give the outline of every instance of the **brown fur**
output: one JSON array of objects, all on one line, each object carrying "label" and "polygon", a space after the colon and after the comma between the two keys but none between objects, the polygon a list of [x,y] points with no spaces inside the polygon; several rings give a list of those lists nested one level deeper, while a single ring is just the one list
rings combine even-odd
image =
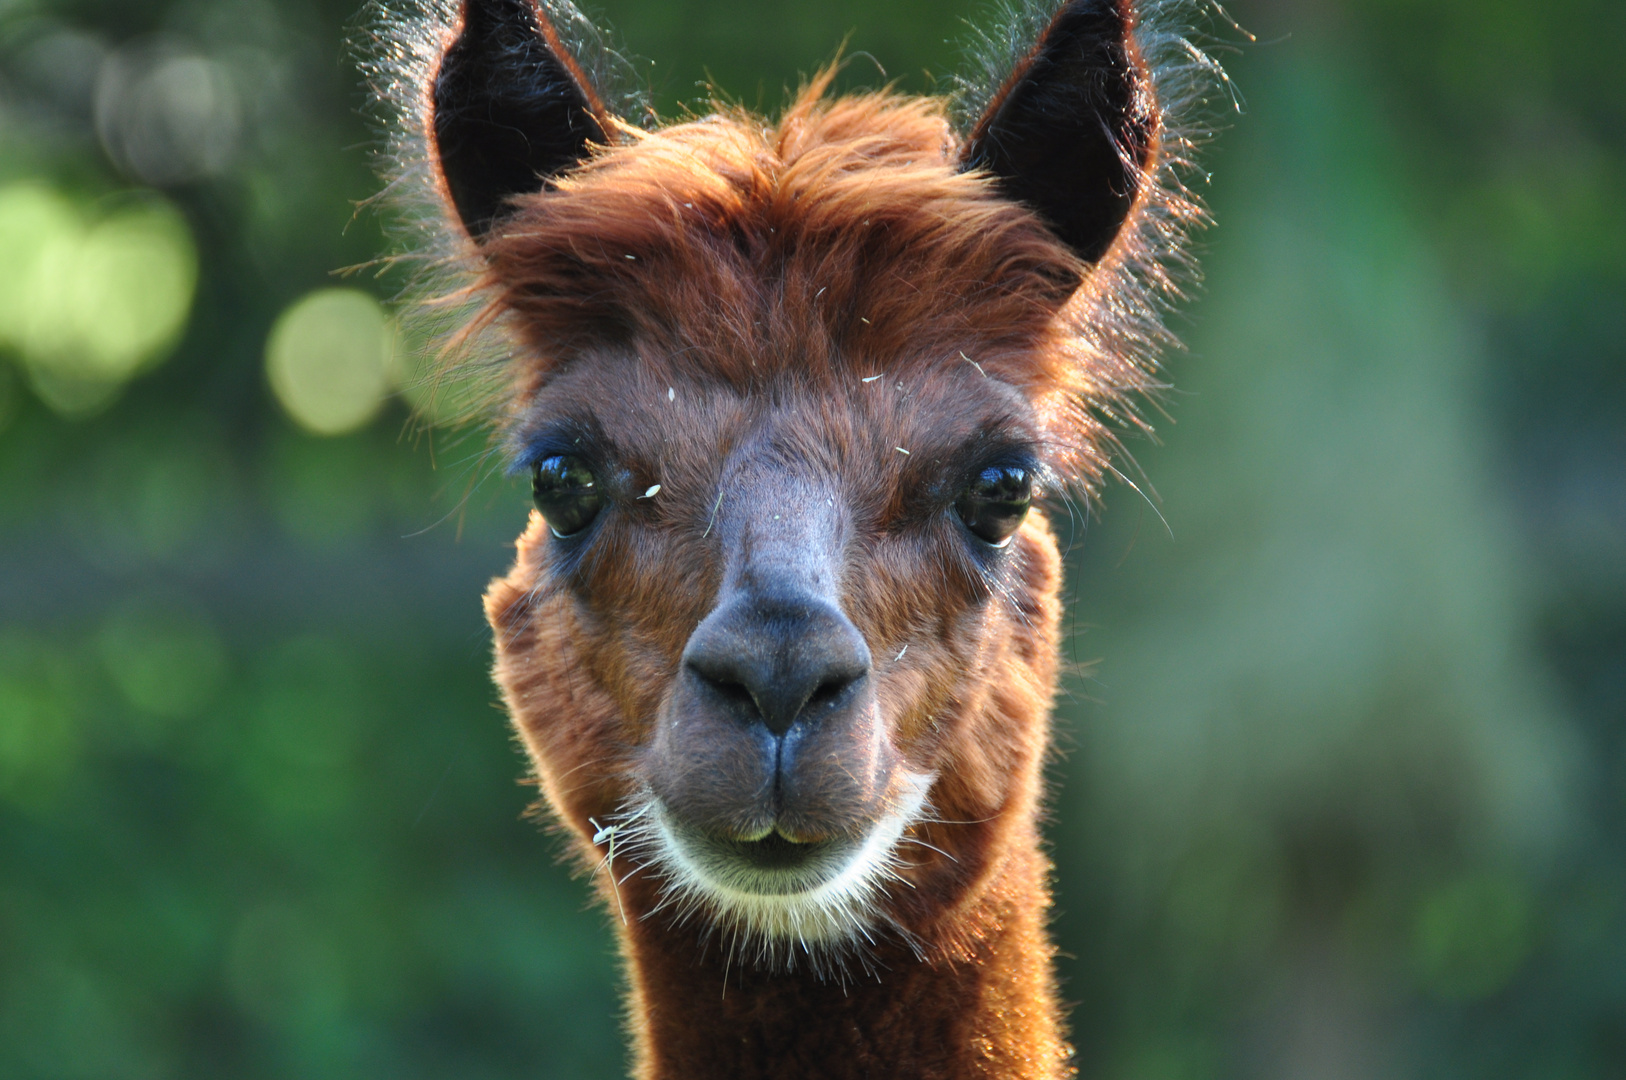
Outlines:
[{"label": "brown fur", "polygon": [[521,411],[554,368],[603,347],[639,346],[654,382],[691,370],[747,387],[791,371],[808,382],[885,371],[908,379],[969,359],[986,374],[1021,390],[1040,413],[1061,473],[1092,488],[1100,480],[1111,435],[1100,417],[1132,417],[1132,396],[1150,385],[1141,355],[1133,349],[1111,348],[1114,334],[1138,334],[1119,296],[1135,238],[1095,267],[1081,263],[1027,210],[996,195],[987,176],[958,171],[958,142],[940,101],[882,93],[827,100],[828,71],[806,89],[775,127],[747,113],[726,113],[648,133],[622,126],[622,145],[602,153],[549,189],[518,201],[522,211],[485,245],[485,290],[494,298],[485,318],[505,316],[528,349],[511,402]]},{"label": "brown fur", "polygon": [[[1070,1051],[1063,1041],[1044,926],[1050,867],[1040,848],[1037,822],[1055,667],[1060,567],[1052,534],[1036,515],[1019,535],[1021,571],[1013,602],[968,619],[928,595],[941,576],[878,562],[871,585],[855,594],[853,608],[878,616],[901,609],[925,631],[906,636],[880,617],[857,620],[888,657],[910,644],[902,660],[885,671],[883,697],[897,722],[905,755],[942,770],[932,798],[941,823],[922,824],[906,875],[915,888],[897,890],[895,916],[915,942],[885,941],[872,958],[878,976],[835,979],[810,969],[766,972],[724,964],[725,947],[694,930],[640,917],[658,904],[657,886],[638,872],[614,885],[601,869],[595,880],[618,926],[632,986],[631,1017],[641,1077],[1039,1077],[1064,1075]],[[616,631],[627,613],[618,609],[584,619],[572,595],[547,590],[546,527],[534,514],[514,570],[490,589],[485,604],[499,641],[496,674],[552,810],[576,832],[585,859],[601,863],[588,819],[608,820],[622,801],[642,731],[628,730],[627,716],[651,716],[674,673],[678,641],[628,641]],[[641,609],[672,587],[656,559],[621,561],[592,591]],[[656,610],[646,629],[694,624]],[[889,590],[912,578],[907,607]]]},{"label": "brown fur", "polygon": [[[551,811],[614,917],[629,980],[636,1075],[647,1080],[772,1077],[1058,1077],[1071,1074],[1046,931],[1050,870],[1037,830],[1059,642],[1061,562],[1049,521],[1035,509],[1004,551],[979,554],[947,512],[983,446],[1021,446],[1041,462],[1053,495],[1070,482],[1092,492],[1109,466],[1109,420],[1133,418],[1131,396],[1149,385],[1148,351],[1161,340],[1150,290],[1165,285],[1147,247],[1196,216],[1194,203],[1157,183],[1166,133],[1155,110],[1138,204],[1116,244],[1098,264],[1081,262],[1030,209],[1001,196],[992,177],[959,166],[962,145],[940,102],[886,92],[829,100],[829,72],[805,89],[775,125],[737,109],[652,132],[616,125],[614,142],[514,206],[480,242],[481,322],[507,326],[515,351],[503,404],[516,447],[565,424],[617,466],[604,485],[614,504],[585,548],[559,544],[534,512],[509,575],[491,584],[485,609],[496,634],[496,678]],[[614,861],[602,831],[644,791],[674,782],[719,830],[749,832],[735,790],[755,783],[749,760],[672,734],[684,648],[753,544],[826,542],[840,607],[868,644],[874,708],[815,747],[804,794],[778,827],[797,842],[851,834],[899,805],[906,773],[932,775],[929,815],[910,825],[874,931],[839,956],[790,953],[769,963],[746,953],[706,912],[670,907],[661,875],[634,852]]]},{"label": "brown fur", "polygon": [[[656,904],[653,886],[636,873],[609,902],[629,915],[622,930],[634,995],[632,1011],[641,1077],[1060,1076],[1066,1063],[1044,929],[1049,868],[1035,828],[1057,653],[1059,558],[1048,526],[1035,514],[1020,534],[1009,593],[988,603],[985,583],[947,544],[887,541],[909,521],[908,491],[931,484],[931,467],[981,427],[1024,428],[1065,466],[1090,461],[1091,434],[1064,405],[1077,390],[1077,347],[1056,319],[1058,281],[1085,271],[1026,211],[992,196],[985,180],[953,170],[951,133],[933,101],[877,96],[823,103],[814,87],[772,132],[734,116],[643,135],[537,196],[488,247],[492,282],[528,349],[515,399],[518,415],[589,416],[633,465],[632,489],[662,484],[638,531],[602,538],[607,550],[578,589],[555,588],[541,516],[534,515],[514,571],[490,590],[486,608],[498,635],[497,677],[552,808],[586,840],[626,799],[633,763],[689,633],[706,613],[717,575],[703,540],[728,447],[773,404],[795,417],[781,431],[840,478],[868,539],[849,559],[846,607],[878,657],[904,656],[884,669],[879,690],[904,758],[940,773],[932,803],[943,824],[922,825],[895,911],[927,958],[894,941],[874,959],[881,978],[823,979],[808,967],[789,974],[735,969],[726,993],[722,946],[641,916]],[[722,492],[729,513],[750,496]]]}]

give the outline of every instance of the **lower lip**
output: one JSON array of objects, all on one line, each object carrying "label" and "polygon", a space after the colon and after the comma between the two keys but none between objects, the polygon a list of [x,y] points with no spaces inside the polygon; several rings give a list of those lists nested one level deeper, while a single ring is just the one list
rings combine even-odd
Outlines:
[{"label": "lower lip", "polygon": [[820,897],[844,897],[868,891],[908,825],[920,813],[933,776],[910,774],[903,807],[872,824],[865,835],[799,845],[770,833],[771,840],[731,841],[710,837],[685,828],[656,801],[655,823],[668,854],[700,891],[726,903],[731,896],[743,902],[775,898],[817,903]]}]

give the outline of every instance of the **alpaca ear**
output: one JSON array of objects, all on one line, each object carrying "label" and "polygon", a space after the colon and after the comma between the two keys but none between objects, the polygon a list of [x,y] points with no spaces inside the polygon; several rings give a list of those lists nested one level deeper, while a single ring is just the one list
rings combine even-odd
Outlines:
[{"label": "alpaca ear", "polygon": [[994,97],[968,139],[962,155],[962,168],[987,170],[1005,194],[1035,211],[1061,240],[1085,261],[1096,262],[1108,251],[1132,209],[1150,162],[1157,124],[1149,75],[1139,58],[1133,39],[1134,16],[1132,0],[1068,0]]},{"label": "alpaca ear", "polygon": [[604,107],[576,63],[560,43],[557,32],[533,0],[463,0],[460,32],[441,59],[432,87],[433,153],[451,200],[469,235],[478,242],[506,211],[513,196],[541,190],[545,182],[586,158],[590,143],[607,144],[610,127]]}]

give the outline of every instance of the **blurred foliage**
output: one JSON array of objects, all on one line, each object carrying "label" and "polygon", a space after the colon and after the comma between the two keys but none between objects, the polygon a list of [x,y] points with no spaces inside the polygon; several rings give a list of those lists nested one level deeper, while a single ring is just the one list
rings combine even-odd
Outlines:
[{"label": "blurred foliage", "polygon": [[[1157,441],[1130,444],[1158,512],[1125,487],[1072,535],[1073,635],[1051,835],[1058,866],[1058,932],[1084,1074],[1116,1080],[1433,1077],[1599,1080],[1626,1072],[1626,312],[1626,8],[1615,0],[1239,3],[1232,13],[1260,40],[1225,57],[1247,104],[1214,145],[1206,297],[1188,307]],[[530,797],[485,674],[489,649],[476,598],[525,518],[525,492],[495,471],[483,432],[409,426],[404,398],[445,417],[461,412],[458,387],[434,388],[384,308],[402,284],[391,271],[339,274],[388,250],[381,218],[356,206],[375,192],[360,83],[340,41],[357,25],[356,4],[327,0],[0,0],[0,1074],[9,1077],[618,1076],[624,1063],[610,934],[523,810]],[[771,110],[850,33],[843,83],[933,91],[956,69],[970,1],[745,5],[731,0],[604,0],[605,13],[667,114],[706,107],[708,87]]]}]

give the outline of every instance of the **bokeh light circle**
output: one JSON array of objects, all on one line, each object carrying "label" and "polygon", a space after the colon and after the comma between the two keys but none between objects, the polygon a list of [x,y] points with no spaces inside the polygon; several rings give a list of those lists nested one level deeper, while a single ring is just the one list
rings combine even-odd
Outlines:
[{"label": "bokeh light circle", "polygon": [[23,181],[0,189],[0,346],[15,347],[36,393],[60,414],[83,415],[109,402],[129,379],[165,357],[187,324],[197,284],[198,258],[190,228],[181,213],[168,201],[147,194],[98,218],[48,185]]},{"label": "bokeh light circle", "polygon": [[36,282],[49,250],[78,233],[81,227],[79,213],[72,202],[43,183],[26,181],[0,188],[0,345],[22,346],[35,312],[37,287]]},{"label": "bokeh light circle", "polygon": [[266,353],[267,375],[278,402],[301,427],[318,435],[338,435],[358,429],[377,413],[387,393],[396,337],[391,321],[376,300],[357,289],[331,288],[311,292],[280,314],[268,338]]},{"label": "bokeh light circle", "polygon": [[242,108],[230,74],[222,64],[191,52],[179,41],[157,38],[140,40],[117,51],[103,62],[96,81],[95,122],[103,147],[122,172],[151,185],[171,186],[225,174],[236,156],[242,129]]},{"label": "bokeh light circle", "polygon": [[229,662],[224,644],[204,610],[180,597],[142,592],[112,608],[97,638],[98,651],[108,674],[126,702],[141,714],[168,719],[190,718],[201,714],[225,683]]},{"label": "bokeh light circle", "polygon": [[130,208],[93,225],[85,234],[71,268],[71,279],[55,283],[76,316],[75,327],[90,374],[110,381],[127,379],[158,347],[174,338],[183,326],[196,283],[197,263],[188,228],[177,211],[164,202]]}]

